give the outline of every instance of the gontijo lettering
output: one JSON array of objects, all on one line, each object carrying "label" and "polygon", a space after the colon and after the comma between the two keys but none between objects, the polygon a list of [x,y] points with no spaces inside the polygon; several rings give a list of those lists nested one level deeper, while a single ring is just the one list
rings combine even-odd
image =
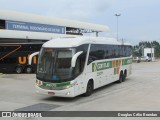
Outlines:
[{"label": "gontijo lettering", "polygon": [[102,62],[92,63],[92,72],[103,70],[111,68],[116,68],[123,65],[127,65],[132,63],[132,59],[121,59],[123,60],[119,59],[121,60],[117,60]]}]

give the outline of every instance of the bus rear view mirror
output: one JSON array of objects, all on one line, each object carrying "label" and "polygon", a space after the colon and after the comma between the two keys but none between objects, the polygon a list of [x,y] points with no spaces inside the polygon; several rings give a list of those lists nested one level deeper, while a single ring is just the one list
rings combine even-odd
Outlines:
[{"label": "bus rear view mirror", "polygon": [[71,64],[72,67],[75,67],[78,56],[82,54],[83,52],[84,51],[79,51],[81,52],[78,52],[72,57]]}]

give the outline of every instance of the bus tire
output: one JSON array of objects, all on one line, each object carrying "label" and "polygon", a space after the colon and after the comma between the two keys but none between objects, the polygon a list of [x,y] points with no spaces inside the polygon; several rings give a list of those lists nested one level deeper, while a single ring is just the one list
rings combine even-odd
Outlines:
[{"label": "bus tire", "polygon": [[87,85],[86,92],[85,94],[84,92],[84,95],[85,97],[90,96],[93,92],[93,81],[91,80],[90,79]]},{"label": "bus tire", "polygon": [[124,77],[123,72],[121,72],[119,78],[118,83],[122,83],[124,81]]},{"label": "bus tire", "polygon": [[25,69],[25,72],[29,74],[30,73],[32,73],[32,67],[31,66],[27,66]]},{"label": "bus tire", "polygon": [[23,72],[23,67],[21,66],[17,66],[15,70],[17,74],[18,73],[19,74]]},{"label": "bus tire", "polygon": [[123,77],[123,81],[125,81],[127,76],[127,70],[125,70],[124,73]]}]

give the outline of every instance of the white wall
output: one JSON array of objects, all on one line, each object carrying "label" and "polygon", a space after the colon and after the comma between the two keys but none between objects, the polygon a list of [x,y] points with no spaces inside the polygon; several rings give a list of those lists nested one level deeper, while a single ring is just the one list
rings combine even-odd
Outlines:
[{"label": "white wall", "polygon": [[154,48],[144,48],[144,56],[147,56],[148,52],[150,55],[152,52],[151,58],[153,62],[155,59],[155,52]]}]

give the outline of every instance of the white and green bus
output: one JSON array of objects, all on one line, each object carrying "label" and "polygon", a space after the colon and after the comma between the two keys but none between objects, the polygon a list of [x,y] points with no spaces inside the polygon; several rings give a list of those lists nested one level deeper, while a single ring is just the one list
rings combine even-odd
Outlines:
[{"label": "white and green bus", "polygon": [[132,46],[128,43],[124,43],[122,44],[116,40],[112,38],[88,37],[76,37],[72,38],[60,38],[49,41],[43,44],[39,54],[39,58],[38,63],[36,77],[36,93],[47,94],[62,97],[74,97],[83,94],[86,96],[92,95],[93,90],[113,82],[117,81],[121,82],[125,81],[126,77],[131,74],[132,54]]}]

